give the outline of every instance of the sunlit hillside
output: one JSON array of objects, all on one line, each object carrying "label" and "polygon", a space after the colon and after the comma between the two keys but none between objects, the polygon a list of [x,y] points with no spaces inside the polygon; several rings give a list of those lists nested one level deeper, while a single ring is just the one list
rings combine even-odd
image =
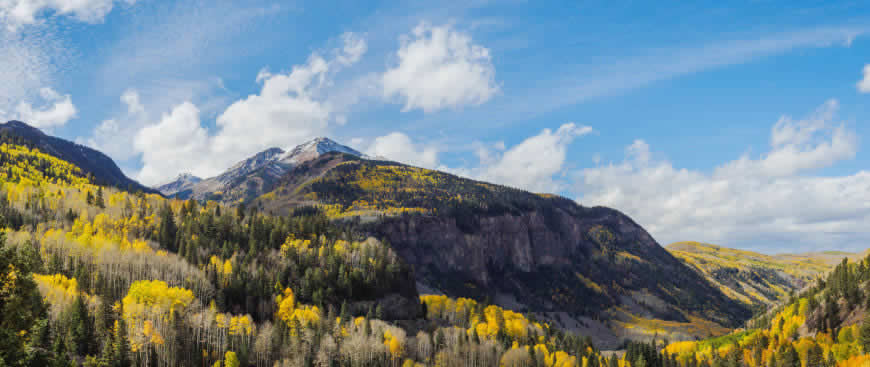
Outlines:
[{"label": "sunlit hillside", "polygon": [[[358,366],[509,365],[584,366],[611,361],[627,367],[625,360],[604,357],[588,340],[531,320],[522,314],[472,300],[430,296],[418,299],[409,270],[393,251],[375,239],[363,237],[351,224],[335,225],[316,209],[301,209],[281,218],[207,202],[168,200],[153,194],[131,193],[91,183],[78,167],[39,151],[19,146],[1,145],[0,154],[0,219],[4,228],[0,240],[0,323],[0,364],[30,366],[200,366],[296,366],[325,365]],[[407,328],[408,320],[424,327]],[[389,320],[404,319],[404,326]]]},{"label": "sunlit hillside", "polygon": [[746,330],[739,330],[727,336],[697,342],[691,341],[673,343],[664,348],[664,355],[676,361],[678,366],[750,366],[863,367],[870,366],[870,355],[866,354],[870,348],[870,321],[867,311],[870,300],[866,287],[870,279],[870,257],[849,263],[843,262],[821,281],[768,312],[752,320]]},{"label": "sunlit hillside", "polygon": [[620,211],[603,207],[585,207],[572,200],[555,195],[544,195],[390,161],[369,160],[347,154],[329,153],[293,168],[274,189],[248,204],[276,214],[288,212],[301,205],[317,206],[333,219],[364,224],[413,265],[418,282],[450,296],[493,300],[502,306],[554,317],[554,325],[580,331],[606,347],[619,348],[625,339],[646,340],[660,334],[677,339],[690,339],[723,334],[752,315],[749,308],[727,297],[670,255],[641,227]]},{"label": "sunlit hillside", "polygon": [[822,274],[832,269],[841,259],[854,254],[846,253],[829,253],[782,255],[769,255],[748,251],[728,248],[697,242],[678,242],[666,246],[667,250],[701,274],[729,297],[749,305],[758,306],[768,306],[784,299],[792,292],[801,289]]}]

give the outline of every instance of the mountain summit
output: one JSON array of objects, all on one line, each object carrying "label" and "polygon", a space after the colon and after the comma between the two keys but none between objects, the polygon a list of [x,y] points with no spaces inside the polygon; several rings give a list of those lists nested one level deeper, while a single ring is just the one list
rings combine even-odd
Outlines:
[{"label": "mountain summit", "polygon": [[326,137],[319,137],[302,144],[283,154],[279,159],[282,163],[296,165],[316,158],[323,154],[331,152],[336,152],[349,154],[360,157],[365,155],[356,150],[336,142]]},{"label": "mountain summit", "polygon": [[186,172],[178,175],[176,178],[169,182],[155,186],[154,188],[165,195],[170,196],[190,190],[194,184],[202,181],[202,179],[190,173]]},{"label": "mountain summit", "polygon": [[235,202],[239,200],[249,200],[271,190],[274,183],[292,168],[298,165],[315,159],[324,154],[334,152],[347,154],[358,157],[365,158],[363,154],[354,149],[336,142],[326,137],[318,137],[287,150],[276,147],[269,148],[235,164],[217,176],[201,180],[195,177],[182,175],[172,182],[154,187],[165,195],[183,199],[192,198],[200,200],[205,199],[217,200],[227,202]]}]

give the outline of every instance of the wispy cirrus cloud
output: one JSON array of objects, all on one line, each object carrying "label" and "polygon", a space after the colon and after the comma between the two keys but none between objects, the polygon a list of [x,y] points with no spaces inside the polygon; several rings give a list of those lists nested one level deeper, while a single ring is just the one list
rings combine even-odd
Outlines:
[{"label": "wispy cirrus cloud", "polygon": [[[0,119],[26,119],[31,117],[32,113],[41,109],[38,105],[54,103],[56,93],[51,87],[56,81],[59,72],[68,61],[69,55],[74,52],[67,49],[54,35],[50,30],[45,29],[22,32],[10,32],[0,28],[0,86]],[[39,116],[54,120],[58,120],[45,114]]]},{"label": "wispy cirrus cloud", "polygon": [[[773,33],[749,35],[739,38],[719,40],[688,46],[652,48],[633,51],[631,56],[613,56],[612,60],[604,59],[592,64],[585,63],[581,66],[560,69],[557,77],[553,78],[545,74],[528,85],[504,84],[502,97],[489,103],[489,109],[468,111],[462,115],[461,120],[490,121],[476,126],[483,128],[510,125],[568,106],[574,105],[598,98],[615,96],[663,81],[755,61],[802,49],[836,47],[848,47],[857,39],[870,33],[870,26],[821,26]],[[430,128],[438,124],[444,124],[444,119],[426,116],[412,123],[414,129]]]}]

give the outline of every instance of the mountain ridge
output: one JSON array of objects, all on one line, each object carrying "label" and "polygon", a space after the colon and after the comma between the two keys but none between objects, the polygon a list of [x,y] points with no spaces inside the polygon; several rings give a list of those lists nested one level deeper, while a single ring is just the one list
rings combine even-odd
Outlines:
[{"label": "mountain ridge", "polygon": [[181,199],[214,200],[230,203],[243,202],[267,192],[277,180],[295,166],[329,152],[339,152],[364,157],[365,155],[354,149],[338,143],[326,137],[318,137],[307,141],[290,149],[284,149],[276,147],[268,148],[234,164],[218,175],[200,180],[196,182],[186,183],[177,179],[157,187],[164,195],[176,197]]},{"label": "mountain ridge", "polygon": [[666,249],[725,293],[728,297],[754,307],[764,307],[773,305],[786,299],[791,293],[802,289],[820,276],[832,270],[834,265],[844,258],[856,255],[849,253],[828,254],[823,256],[819,254],[784,254],[768,255],[755,252],[724,247],[712,244],[690,241],[683,241],[666,245]]},{"label": "mountain ridge", "polygon": [[16,120],[0,123],[0,142],[17,144],[35,148],[78,166],[84,173],[92,176],[96,183],[111,186],[130,191],[141,191],[154,194],[158,191],[144,185],[126,176],[123,172],[111,158],[98,150],[63,139],[46,134],[41,130],[26,123]]},{"label": "mountain ridge", "polygon": [[553,195],[539,194],[394,162],[366,159],[333,152],[296,166],[279,181],[273,190],[251,201],[249,206],[280,215],[300,207],[313,206],[325,211],[330,218],[368,223],[369,233],[386,241],[413,266],[421,287],[456,297],[488,299],[503,307],[535,314],[559,322],[560,326],[594,336],[597,342],[613,347],[618,346],[624,338],[650,338],[663,328],[671,328],[673,339],[687,339],[717,335],[727,330],[718,325],[736,326],[751,315],[748,309],[729,298],[661,247],[642,227],[618,210],[602,207],[583,207],[572,200]]}]

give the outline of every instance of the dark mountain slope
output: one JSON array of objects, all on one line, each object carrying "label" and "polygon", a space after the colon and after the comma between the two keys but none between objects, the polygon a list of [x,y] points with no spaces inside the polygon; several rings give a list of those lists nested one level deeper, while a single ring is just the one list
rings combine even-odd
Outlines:
[{"label": "dark mountain slope", "polygon": [[642,228],[622,213],[605,207],[583,207],[565,198],[537,194],[392,162],[359,159],[350,155],[330,153],[300,165],[289,172],[273,190],[252,203],[268,211],[282,212],[301,205],[318,205],[334,218],[358,218],[369,223],[370,231],[391,244],[407,262],[415,266],[418,281],[424,286],[449,295],[487,299],[509,308],[534,312],[598,337],[599,341],[617,343],[622,337],[643,338],[659,333],[681,339],[725,332],[719,325],[735,326],[750,316],[747,307],[729,298],[665,250]]},{"label": "dark mountain slope", "polygon": [[92,176],[94,184],[112,186],[131,191],[140,190],[144,192],[157,193],[157,191],[147,187],[127,177],[111,158],[96,150],[59,138],[47,135],[38,129],[19,121],[9,121],[0,125],[0,142],[16,144],[38,149],[41,151],[78,166],[87,175]]}]

